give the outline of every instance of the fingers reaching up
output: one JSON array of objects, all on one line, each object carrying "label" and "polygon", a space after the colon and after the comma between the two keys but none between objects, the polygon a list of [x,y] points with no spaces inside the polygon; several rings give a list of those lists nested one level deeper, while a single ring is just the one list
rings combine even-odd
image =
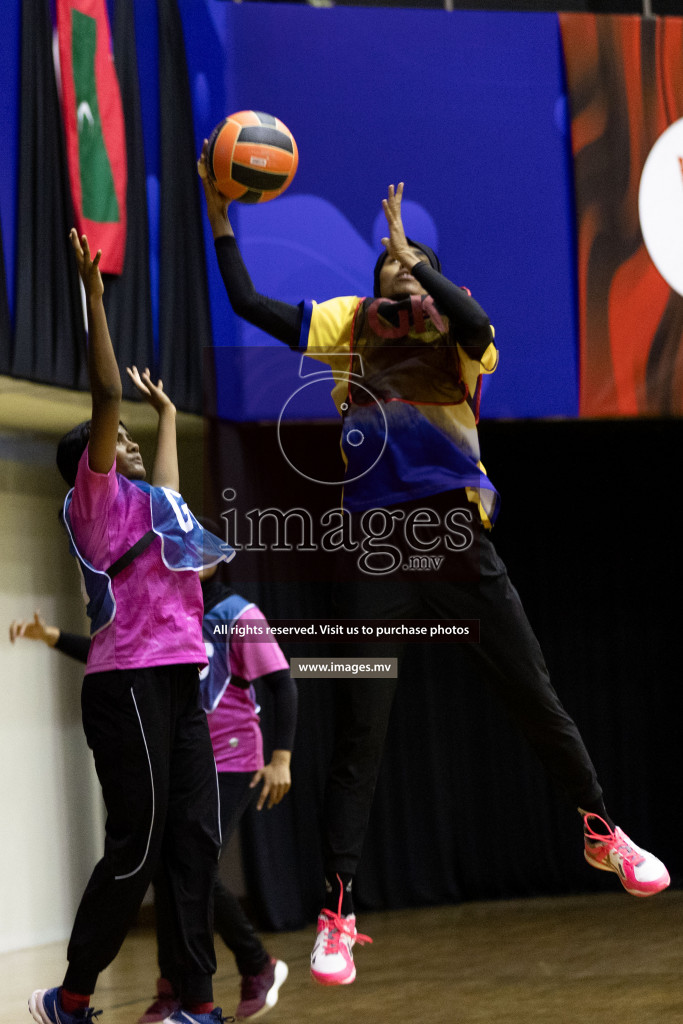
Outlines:
[{"label": "fingers reaching up", "polygon": [[149,368],[146,368],[141,374],[136,366],[126,368],[127,375],[143,398],[158,411],[166,406],[172,406],[172,402],[168,395],[164,392],[163,382],[160,378],[155,385],[152,381]]},{"label": "fingers reaching up", "polygon": [[80,276],[88,298],[94,298],[101,297],[104,291],[104,287],[99,267],[101,256],[101,250],[98,250],[93,259],[87,237],[84,233],[80,238],[75,228],[72,228],[69,236],[76,260]]},{"label": "fingers reaching up", "polygon": [[389,230],[389,235],[381,240],[387,251],[389,258],[396,259],[409,269],[419,260],[410,247],[404,230],[401,209],[404,187],[404,182],[399,182],[397,186],[389,185],[387,198],[382,200],[382,206],[387,222]]}]

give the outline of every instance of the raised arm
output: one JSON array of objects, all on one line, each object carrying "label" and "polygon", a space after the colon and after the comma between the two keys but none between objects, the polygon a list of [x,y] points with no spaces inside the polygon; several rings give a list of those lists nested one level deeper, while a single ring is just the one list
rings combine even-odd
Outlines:
[{"label": "raised arm", "polygon": [[91,470],[104,474],[108,473],[115,461],[122,391],[121,379],[108,328],[103,301],[104,288],[99,268],[101,250],[92,259],[86,235],[79,237],[76,228],[71,228],[70,237],[80,276],[84,286],[88,325],[88,364],[92,404],[91,428],[88,449],[88,459]]},{"label": "raised arm", "polygon": [[404,185],[401,181],[396,188],[390,184],[387,198],[381,202],[387,220],[389,235],[381,240],[390,256],[403,264],[434,300],[440,312],[447,316],[456,336],[469,355],[476,358],[484,353],[493,340],[493,333],[488,315],[466,290],[454,284],[425,260],[421,260],[407,240],[402,222],[401,207]]},{"label": "raised arm", "polygon": [[457,286],[427,262],[421,262],[414,266],[412,274],[433,298],[439,311],[447,317],[457,339],[471,358],[479,358],[493,341],[493,332],[488,315],[464,288]]},{"label": "raised arm", "polygon": [[176,419],[176,408],[168,395],[164,392],[162,379],[159,379],[156,385],[152,382],[149,369],[145,369],[141,375],[135,366],[126,369],[128,375],[139,392],[158,414],[157,444],[150,482],[155,486],[167,487],[175,491],[179,491],[179,472],[177,450]]},{"label": "raised arm", "polygon": [[208,217],[214,239],[219,267],[230,303],[235,313],[272,336],[293,348],[298,347],[302,320],[302,311],[300,307],[266,297],[256,291],[240,252],[228,216],[229,200],[218,191],[208,175],[206,160],[208,145],[206,139],[197,166],[202,183],[206,200]]}]

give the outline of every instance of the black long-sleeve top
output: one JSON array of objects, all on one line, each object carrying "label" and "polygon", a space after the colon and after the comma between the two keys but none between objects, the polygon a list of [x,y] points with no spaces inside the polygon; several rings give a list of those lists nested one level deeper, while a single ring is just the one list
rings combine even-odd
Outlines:
[{"label": "black long-sleeve top", "polygon": [[[220,236],[215,242],[218,264],[232,308],[237,315],[294,349],[299,345],[304,304],[295,305],[269,298],[257,292],[242,258],[234,236]],[[469,356],[475,359],[482,357],[492,340],[492,331],[488,316],[478,303],[462,288],[455,285],[427,262],[419,262],[410,272],[434,300],[438,310],[448,318],[451,329]]]},{"label": "black long-sleeve top", "polygon": [[90,636],[69,633],[64,631],[60,631],[59,637],[54,645],[55,649],[76,660],[85,664],[87,661],[88,652],[90,647]]}]

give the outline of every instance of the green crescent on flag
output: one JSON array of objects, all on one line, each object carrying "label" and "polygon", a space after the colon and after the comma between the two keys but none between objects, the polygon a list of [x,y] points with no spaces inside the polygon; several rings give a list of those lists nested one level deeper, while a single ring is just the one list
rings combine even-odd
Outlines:
[{"label": "green crescent on flag", "polygon": [[89,220],[105,222],[119,222],[119,210],[112,171],[104,140],[98,102],[95,63],[97,40],[97,24],[95,20],[74,9],[72,15],[72,61],[78,130],[79,160],[83,214]]},{"label": "green crescent on flag", "polygon": [[125,251],[126,227],[126,182],[127,176],[124,121],[119,87],[110,47],[110,33],[105,0],[57,0],[57,20],[62,88],[62,105],[71,188],[77,231],[87,234],[92,251],[103,250],[100,265],[102,272],[121,273]]}]

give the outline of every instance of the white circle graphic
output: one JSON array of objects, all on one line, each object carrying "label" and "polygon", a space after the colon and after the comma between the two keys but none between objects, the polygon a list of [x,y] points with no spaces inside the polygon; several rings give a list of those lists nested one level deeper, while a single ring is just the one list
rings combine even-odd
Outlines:
[{"label": "white circle graphic", "polygon": [[[277,424],[277,441],[282,455],[285,460],[296,473],[309,481],[327,486],[347,485],[365,476],[379,461],[382,456],[387,445],[388,435],[388,424],[386,414],[382,405],[367,387],[360,382],[355,374],[342,374],[331,377],[317,375],[314,379],[305,383],[295,390],[288,398],[280,412]],[[382,432],[381,446],[379,452],[374,449],[367,453],[368,460],[372,460],[362,471],[353,476],[346,476],[337,480],[324,480],[311,476],[298,467],[286,453],[281,434],[283,417],[289,404],[307,388],[323,384],[329,392],[330,381],[338,381],[344,378],[368,395],[381,414]],[[346,437],[347,441],[350,433],[353,437],[350,443],[353,447],[362,445],[366,437],[358,428],[351,428]]]},{"label": "white circle graphic", "polygon": [[668,127],[656,141],[645,162],[640,182],[638,199],[640,226],[647,251],[656,268],[672,289],[683,297],[683,119],[679,119]]}]

